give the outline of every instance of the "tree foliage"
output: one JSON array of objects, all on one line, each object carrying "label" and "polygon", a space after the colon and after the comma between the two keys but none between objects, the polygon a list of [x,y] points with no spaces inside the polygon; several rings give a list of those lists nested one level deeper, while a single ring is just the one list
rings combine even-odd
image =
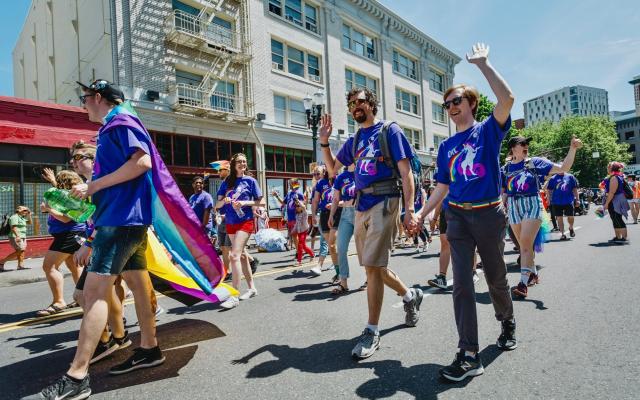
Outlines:
[{"label": "tree foliage", "polygon": [[[478,107],[476,114],[476,121],[482,121],[489,117],[493,111],[495,104],[489,100],[487,96],[480,94],[480,97]],[[504,163],[508,150],[506,144],[512,136],[522,135],[521,131],[519,130],[512,124],[504,140],[503,145],[501,149],[501,163]]]},{"label": "tree foliage", "polygon": [[[611,161],[620,161],[625,163],[629,160],[628,145],[618,143],[618,137],[615,127],[615,123],[605,117],[587,116],[574,116],[564,118],[558,123],[543,122],[526,128],[521,131],[522,136],[533,138],[529,153],[533,156],[540,156],[548,158],[557,163],[561,163],[566,155],[573,135],[581,139],[584,146],[578,151],[572,168],[572,172],[580,182],[581,186],[595,187],[606,174],[606,166]],[[594,157],[594,152],[598,152],[598,157]]]}]

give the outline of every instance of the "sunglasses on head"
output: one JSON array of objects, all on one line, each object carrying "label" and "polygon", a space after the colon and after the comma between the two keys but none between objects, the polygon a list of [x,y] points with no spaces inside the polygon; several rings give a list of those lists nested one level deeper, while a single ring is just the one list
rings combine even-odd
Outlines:
[{"label": "sunglasses on head", "polygon": [[366,103],[367,100],[365,99],[357,99],[348,102],[348,106],[349,110],[353,110],[356,107]]},{"label": "sunglasses on head", "polygon": [[71,161],[79,161],[87,159],[94,159],[94,157],[90,155],[76,154],[71,157]]},{"label": "sunglasses on head", "polygon": [[88,97],[92,97],[96,95],[94,94],[87,94],[79,96],[79,99],[82,105],[86,104],[86,98]]},{"label": "sunglasses on head", "polygon": [[462,102],[463,98],[465,98],[465,96],[458,96],[450,100],[446,101],[442,104],[442,107],[447,110],[449,110],[452,104],[456,106],[460,105]]}]

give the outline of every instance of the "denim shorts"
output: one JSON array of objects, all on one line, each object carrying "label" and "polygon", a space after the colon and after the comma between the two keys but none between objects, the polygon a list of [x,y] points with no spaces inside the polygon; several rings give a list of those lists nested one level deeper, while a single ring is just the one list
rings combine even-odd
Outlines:
[{"label": "denim shorts", "polygon": [[96,227],[97,234],[95,239],[92,244],[93,251],[88,271],[103,275],[118,275],[124,271],[133,270],[147,270],[145,254],[147,243],[147,226],[122,226],[118,227],[106,226]]}]

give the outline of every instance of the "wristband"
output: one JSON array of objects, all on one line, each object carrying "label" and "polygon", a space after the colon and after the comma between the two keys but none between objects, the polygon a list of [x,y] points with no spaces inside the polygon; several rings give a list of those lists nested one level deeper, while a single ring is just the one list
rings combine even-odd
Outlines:
[{"label": "wristband", "polygon": [[330,146],[330,144],[329,143],[323,144],[325,143],[320,143],[320,146],[324,148],[329,148]]}]

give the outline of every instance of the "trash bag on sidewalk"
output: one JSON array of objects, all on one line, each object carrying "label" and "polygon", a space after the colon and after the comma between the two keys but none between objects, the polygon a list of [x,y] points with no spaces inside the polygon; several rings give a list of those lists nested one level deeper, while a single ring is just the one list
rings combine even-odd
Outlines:
[{"label": "trash bag on sidewalk", "polygon": [[271,252],[286,251],[287,239],[278,230],[267,228],[268,229],[263,229],[257,232],[254,236],[257,246],[267,252]]}]

